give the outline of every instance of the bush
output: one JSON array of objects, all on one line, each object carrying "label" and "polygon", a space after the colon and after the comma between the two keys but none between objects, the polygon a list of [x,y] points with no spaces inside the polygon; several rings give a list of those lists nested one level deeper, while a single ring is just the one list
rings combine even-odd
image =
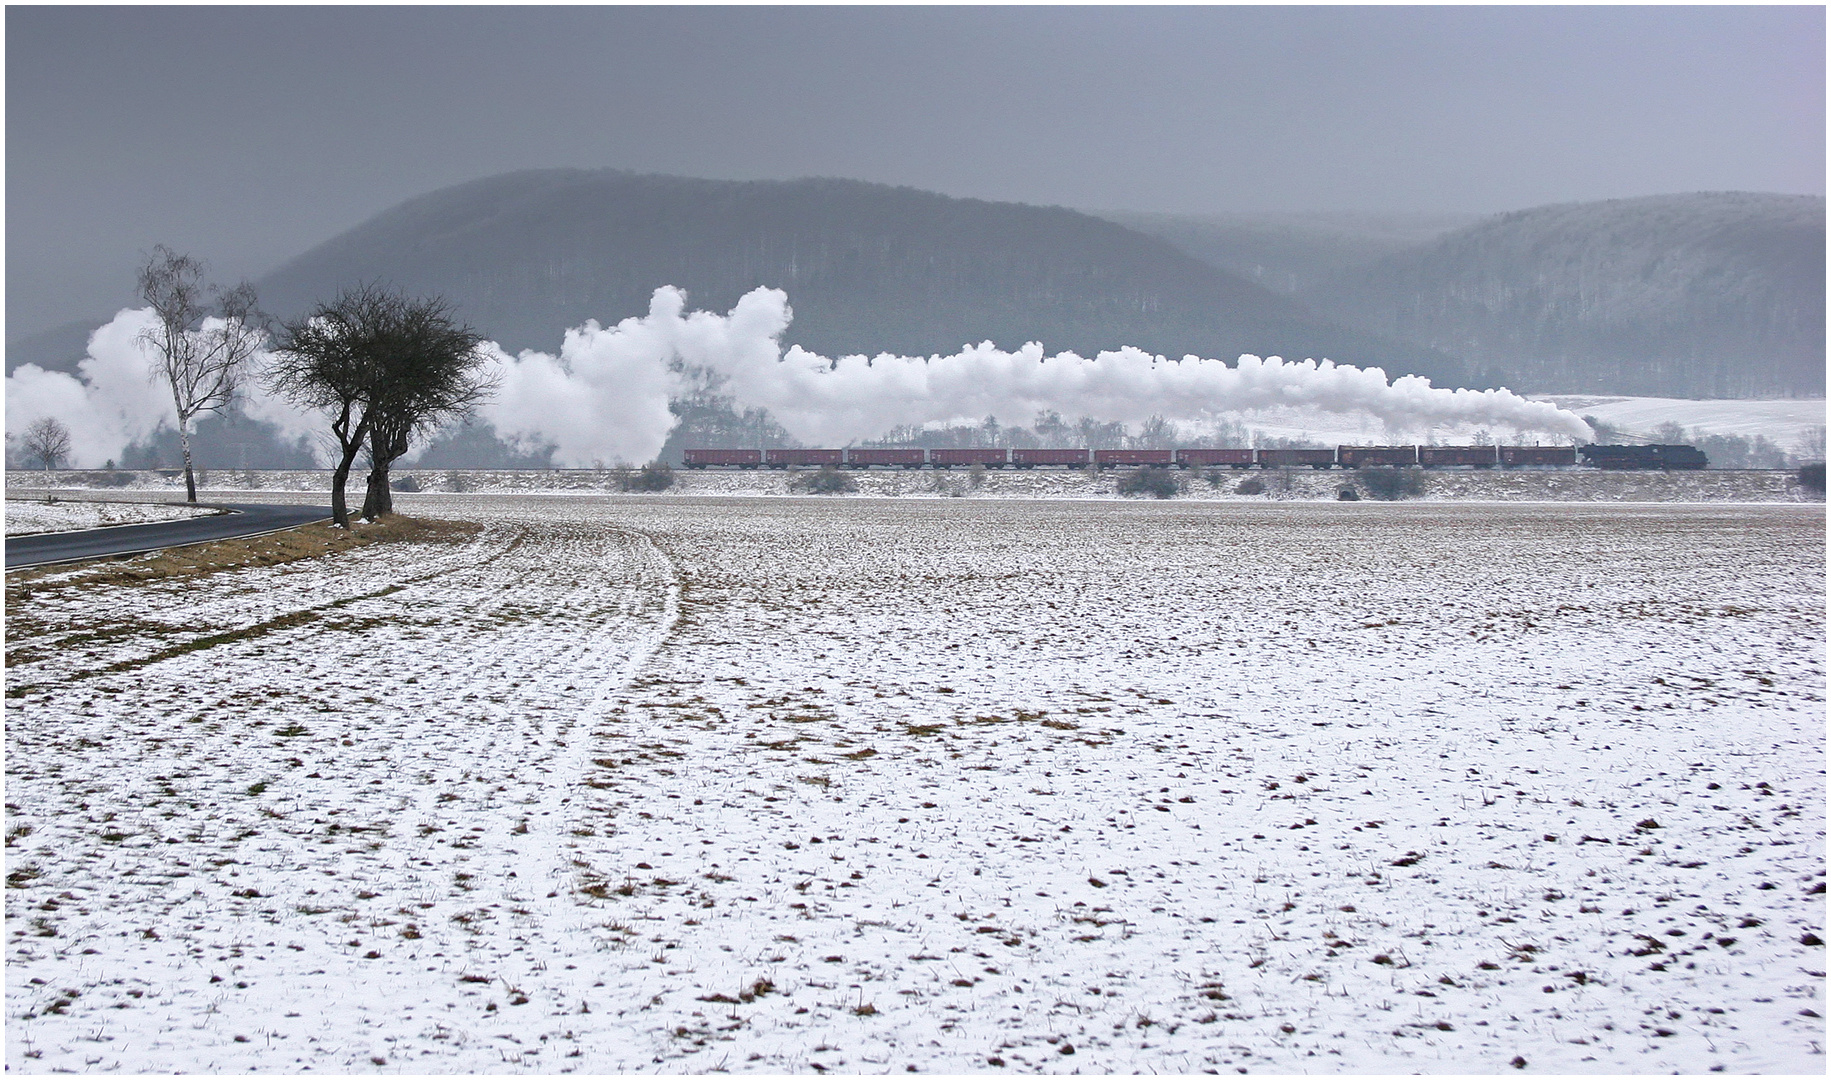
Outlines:
[{"label": "bush", "polygon": [[1826,493],[1826,464],[1821,462],[1804,465],[1800,467],[1797,474],[1801,486],[1808,491],[1822,494]]},{"label": "bush", "polygon": [[1177,494],[1179,487],[1177,478],[1166,469],[1151,467],[1144,467],[1132,471],[1121,478],[1117,485],[1118,493],[1126,495],[1150,495],[1160,499],[1171,498]]},{"label": "bush", "polygon": [[101,488],[109,488],[126,487],[134,481],[136,474],[130,471],[104,470],[83,473],[77,480],[86,487]]},{"label": "bush", "polygon": [[1263,494],[1266,490],[1264,483],[1257,479],[1246,479],[1235,488],[1235,494],[1248,495],[1256,495]]},{"label": "bush", "polygon": [[1216,489],[1221,489],[1224,485],[1226,477],[1224,471],[1220,469],[1210,469],[1204,472],[1203,477],[1210,487]]},{"label": "bush", "polygon": [[398,492],[418,492],[422,490],[421,485],[417,477],[409,473],[398,477],[392,478],[389,485],[392,490]]},{"label": "bush", "polygon": [[1421,495],[1424,489],[1423,477],[1418,471],[1398,468],[1377,468],[1362,470],[1359,479],[1369,497],[1380,500],[1393,501]]},{"label": "bush", "polygon": [[675,475],[669,464],[656,461],[643,466],[640,470],[634,472],[622,471],[617,478],[618,488],[623,491],[648,492],[659,492],[667,490],[675,485]]},{"label": "bush", "polygon": [[987,469],[983,462],[974,462],[970,467],[968,476],[970,486],[976,489],[981,487],[985,480]]},{"label": "bush", "polygon": [[815,472],[801,475],[796,478],[792,486],[796,490],[812,494],[834,494],[855,492],[857,488],[855,481],[851,475],[841,471],[834,466],[828,465]]},{"label": "bush", "polygon": [[1350,486],[1344,486],[1338,493],[1337,497],[1338,501],[1360,501],[1360,496],[1356,490]]}]

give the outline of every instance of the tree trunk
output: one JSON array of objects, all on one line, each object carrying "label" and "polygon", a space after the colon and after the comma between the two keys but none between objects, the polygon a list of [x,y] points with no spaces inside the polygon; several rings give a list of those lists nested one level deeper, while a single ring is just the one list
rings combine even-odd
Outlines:
[{"label": "tree trunk", "polygon": [[388,482],[385,466],[377,463],[372,465],[368,474],[364,502],[359,516],[366,521],[373,521],[386,512],[384,508]]},{"label": "tree trunk", "polygon": [[192,456],[189,438],[188,418],[180,414],[179,419],[179,432],[187,495],[187,501],[194,505],[197,501],[196,488],[192,464]]},{"label": "tree trunk", "polygon": [[370,449],[372,464],[362,515],[365,519],[372,520],[393,513],[390,473],[393,461],[404,455],[408,448],[408,437],[403,434],[392,434],[384,430],[385,425],[377,425],[370,433]]},{"label": "tree trunk", "polygon": [[345,449],[333,473],[332,482],[332,508],[334,525],[346,529],[350,526],[345,489],[352,464],[358,449],[353,446]]}]

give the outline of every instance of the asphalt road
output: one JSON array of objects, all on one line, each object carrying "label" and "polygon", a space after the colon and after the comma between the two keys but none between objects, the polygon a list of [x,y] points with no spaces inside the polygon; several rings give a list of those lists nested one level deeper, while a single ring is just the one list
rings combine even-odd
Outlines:
[{"label": "asphalt road", "polygon": [[256,535],[329,519],[329,507],[275,504],[207,504],[229,510],[229,513],[181,520],[6,538],[5,545],[5,569],[17,568],[144,552],[216,540]]}]

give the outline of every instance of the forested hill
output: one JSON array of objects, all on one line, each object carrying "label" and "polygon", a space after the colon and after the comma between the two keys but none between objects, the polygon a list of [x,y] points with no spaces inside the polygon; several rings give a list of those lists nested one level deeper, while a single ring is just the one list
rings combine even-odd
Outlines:
[{"label": "forested hill", "polygon": [[1320,312],[1365,331],[1442,349],[1526,391],[1596,392],[1684,397],[1823,396],[1825,385],[1825,202],[1823,197],[1741,193],[1702,193],[1551,206],[1497,215],[1421,246],[1341,271],[1300,294]]},{"label": "forested hill", "polygon": [[262,301],[280,315],[295,315],[357,280],[381,279],[415,293],[441,293],[456,302],[463,317],[510,349],[557,350],[564,330],[593,317],[605,324],[646,312],[650,295],[660,284],[680,285],[697,308],[724,311],[757,285],[786,289],[796,316],[786,339],[820,353],[948,353],[987,339],[1010,349],[1032,340],[1086,354],[1128,344],[1176,357],[1187,353],[1230,359],[1243,352],[1333,359],[1461,383],[1461,368],[1447,357],[1330,325],[1303,306],[1132,229],[1067,209],[952,198],[912,189],[832,179],[739,182],[572,169],[518,172],[460,185],[408,201],[293,260],[260,282]]}]

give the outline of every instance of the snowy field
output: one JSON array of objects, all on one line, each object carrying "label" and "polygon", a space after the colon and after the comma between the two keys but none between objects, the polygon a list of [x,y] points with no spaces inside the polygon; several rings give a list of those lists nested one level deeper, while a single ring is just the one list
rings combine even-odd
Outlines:
[{"label": "snowy field", "polygon": [[1674,422],[1694,432],[1750,438],[1759,435],[1790,451],[1809,441],[1815,430],[1820,441],[1827,423],[1826,402],[1822,399],[1681,399],[1646,397],[1534,395],[1535,400],[1547,401],[1584,416],[1591,416],[1642,437],[1650,437],[1660,425]]},{"label": "snowy field", "polygon": [[482,523],[470,539],[359,548],[328,560],[133,584],[117,563],[7,575],[7,1066],[16,1071],[747,1072],[1823,1072],[1825,517],[1820,506],[1617,506],[418,496],[410,511]]},{"label": "snowy field", "polygon": [[59,501],[49,504],[42,500],[8,499],[5,504],[6,522],[5,536],[14,536],[173,520],[219,513],[216,509],[165,503],[132,503],[84,501]]}]

